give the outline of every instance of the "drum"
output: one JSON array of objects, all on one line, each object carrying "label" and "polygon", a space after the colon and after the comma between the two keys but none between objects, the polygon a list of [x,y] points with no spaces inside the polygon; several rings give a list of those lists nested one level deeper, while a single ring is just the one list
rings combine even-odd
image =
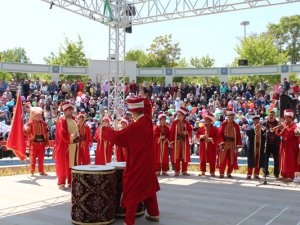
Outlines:
[{"label": "drum", "polygon": [[[105,164],[107,165],[115,167],[116,171],[116,217],[123,218],[125,217],[125,210],[121,205],[121,197],[123,190],[123,173],[126,166],[126,162],[110,162],[112,163]],[[145,209],[144,203],[140,203],[138,206],[136,214],[136,217],[139,217],[144,215]]]},{"label": "drum", "polygon": [[115,221],[115,217],[116,195],[116,191],[113,187],[116,185],[116,181],[115,168],[111,166],[89,165],[84,165],[80,166],[76,166],[72,167],[72,189],[71,212],[71,218],[73,224],[91,224],[98,225],[109,224]]}]

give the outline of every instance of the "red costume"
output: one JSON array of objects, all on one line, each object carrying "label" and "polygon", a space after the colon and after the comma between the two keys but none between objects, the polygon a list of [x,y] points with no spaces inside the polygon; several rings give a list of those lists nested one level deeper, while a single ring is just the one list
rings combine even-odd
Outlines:
[{"label": "red costume", "polygon": [[123,176],[123,190],[122,207],[126,208],[126,216],[125,223],[128,225],[133,225],[135,220],[135,215],[138,204],[143,201],[151,218],[158,218],[159,214],[156,193],[160,188],[155,173],[155,168],[153,146],[153,129],[151,113],[151,105],[147,99],[127,99],[129,111],[139,110],[144,112],[144,114],[140,115],[135,122],[120,131],[116,131],[108,127],[102,127],[102,135],[104,139],[110,141],[116,145],[124,147],[128,149],[126,167]]},{"label": "red costume", "polygon": [[[127,160],[127,149],[123,147],[117,146],[116,147],[116,158],[118,162],[126,162]],[[123,127],[123,129],[129,125],[129,121],[127,119],[123,118],[121,121],[121,123]]]},{"label": "red costume", "polygon": [[221,125],[219,130],[218,139],[219,145],[220,147],[218,157],[218,164],[221,178],[222,176],[223,178],[226,165],[228,165],[227,174],[227,176],[231,177],[231,172],[232,174],[233,169],[238,169],[237,158],[238,154],[237,152],[237,148],[242,147],[241,137],[239,125],[235,122],[234,121],[230,122],[229,120],[225,120]]},{"label": "red costume", "polygon": [[[104,165],[111,162],[112,160],[113,143],[110,142],[103,138],[101,134],[101,127],[98,127],[96,131],[95,138],[97,142],[97,146],[95,158],[95,164],[98,165]],[[110,124],[110,120],[108,117],[104,117],[103,119],[103,123],[106,119]]]},{"label": "red costume", "polygon": [[[283,178],[288,178],[292,180],[294,179],[295,175],[295,173],[298,169],[298,164],[297,159],[298,161],[299,144],[299,140],[298,136],[295,135],[295,130],[297,129],[297,125],[293,122],[289,125],[285,124],[283,129],[282,130],[277,132],[277,135],[281,136],[282,140],[280,150],[280,162],[281,174]],[[285,116],[289,116],[289,110],[285,110],[284,115]],[[293,112],[291,115],[292,115],[293,118]]]},{"label": "red costume", "polygon": [[[170,136],[170,130],[169,126],[165,125],[163,126],[159,125],[154,127],[154,135],[153,133],[154,139],[154,150],[155,154],[156,172],[159,174],[162,170],[163,175],[168,175],[166,174],[169,168],[169,150],[168,148]],[[163,114],[161,114],[162,115],[158,115],[160,120],[164,115],[165,119],[167,117]]]},{"label": "red costume", "polygon": [[[206,171],[206,163],[209,163],[210,167],[210,174],[213,176],[215,172],[216,158],[217,147],[218,135],[218,128],[214,126],[211,124],[209,128],[205,125],[201,127],[200,128],[197,132],[196,135],[197,139],[200,139],[199,151],[200,163],[200,170],[203,176]],[[213,118],[213,115],[207,114],[210,115],[206,117],[211,117]]]},{"label": "red costume", "polygon": [[90,152],[89,148],[92,144],[92,137],[89,126],[83,123],[82,125],[78,124],[79,134],[79,165],[87,165],[91,163],[90,156]]},{"label": "red costume", "polygon": [[[54,158],[56,162],[56,172],[58,179],[58,184],[60,189],[65,189],[65,184],[67,179],[69,185],[71,185],[71,168],[76,165],[78,165],[78,144],[79,139],[78,128],[76,123],[73,118],[67,118],[63,116],[58,121],[56,127],[56,132],[55,149]],[[70,110],[74,110],[70,103],[64,102],[62,106],[63,111]]]},{"label": "red costume", "polygon": [[26,132],[28,138],[30,154],[30,173],[33,175],[35,171],[36,158],[38,157],[38,168],[40,175],[46,175],[44,171],[44,162],[45,148],[48,144],[48,136],[47,127],[46,123],[42,120],[42,112],[43,112],[42,108],[38,107],[31,107],[30,112],[30,119],[27,125]]},{"label": "red costume", "polygon": [[[182,164],[182,170],[181,170],[183,175],[188,175],[187,171],[188,169],[188,162],[190,162],[190,140],[192,133],[192,128],[189,122],[184,119],[183,121],[179,121],[177,118],[176,120],[174,120],[172,124],[171,129],[170,143],[173,144],[173,149],[171,159],[174,164],[175,174],[176,177],[180,171],[180,161]],[[179,108],[178,112],[185,116],[187,114],[187,110],[183,108]],[[185,135],[184,132],[188,132]]]}]

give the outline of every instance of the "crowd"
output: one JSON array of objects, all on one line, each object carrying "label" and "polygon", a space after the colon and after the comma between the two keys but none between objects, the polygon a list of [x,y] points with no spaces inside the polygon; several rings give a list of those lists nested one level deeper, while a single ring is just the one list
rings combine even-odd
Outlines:
[{"label": "crowd", "polygon": [[[188,126],[192,126],[187,153],[187,157],[200,154],[198,147],[200,143],[198,133],[201,128],[205,126],[205,119],[211,115],[214,117],[213,122],[214,127],[220,128],[223,121],[225,121],[228,117],[227,109],[231,109],[234,114],[233,120],[239,125],[239,131],[241,135],[241,146],[242,152],[239,153],[247,156],[248,136],[246,135],[248,127],[253,125],[253,115],[259,116],[260,123],[267,121],[271,112],[282,121],[284,117],[283,109],[292,108],[295,114],[295,118],[299,119],[298,101],[299,87],[295,81],[289,83],[286,78],[282,82],[278,82],[272,87],[262,80],[256,85],[246,82],[229,84],[222,82],[218,85],[211,82],[208,84],[199,85],[182,83],[178,84],[168,85],[144,82],[144,91],[148,96],[152,104],[152,120],[154,125],[160,124],[159,114],[164,113],[166,120],[166,125],[170,125],[175,121],[182,107],[187,110],[185,116]],[[31,107],[41,107],[43,110],[43,117],[46,124],[50,140],[55,139],[56,131],[56,123],[63,113],[60,105],[68,100],[74,107],[75,114],[84,113],[86,122],[85,123],[89,128],[94,142],[97,142],[97,136],[96,131],[102,121],[106,118],[110,119],[107,114],[110,83],[107,80],[102,83],[93,83],[90,78],[85,85],[81,80],[71,81],[48,82],[39,80],[32,81],[26,80],[22,80],[18,83],[13,79],[8,82],[2,80],[0,84],[0,122],[10,125],[18,87],[20,87],[21,97],[23,104],[23,113],[24,123],[27,124],[29,119]],[[122,87],[127,97],[138,94],[138,85],[133,80]],[[132,119],[129,114],[126,113],[125,119],[130,123]],[[2,134],[4,139],[8,135]]]},{"label": "crowd", "polygon": [[[219,86],[212,83],[204,85],[184,84],[165,85],[145,82],[138,86],[134,81],[118,87],[124,91],[126,100],[124,117],[119,118],[118,127],[113,126],[108,102],[111,85],[108,80],[102,83],[94,83],[89,79],[86,85],[81,80],[75,81],[46,82],[22,80],[19,84],[13,79],[8,83],[2,80],[0,86],[0,122],[6,125],[10,125],[19,86],[23,108],[24,130],[28,143],[30,159],[30,174],[34,176],[37,157],[39,175],[46,176],[44,169],[44,154],[50,140],[55,140],[54,157],[59,189],[64,190],[72,185],[71,167],[78,165],[91,165],[90,150],[93,142],[97,142],[95,157],[95,165],[105,165],[111,162],[114,156],[118,162],[127,161],[123,176],[123,190],[121,204],[126,211],[125,225],[134,225],[137,207],[142,201],[146,206],[148,214],[146,220],[159,222],[159,213],[156,192],[160,189],[157,176],[169,176],[169,166],[171,161],[175,177],[180,175],[189,176],[188,167],[192,154],[198,154],[200,159],[199,176],[205,176],[208,163],[210,176],[214,178],[217,165],[220,179],[226,177],[232,179],[232,171],[238,169],[238,150],[244,148],[248,167],[246,179],[260,179],[261,168],[265,177],[269,176],[269,156],[274,157],[274,174],[277,180],[291,183],[300,171],[300,154],[299,147],[300,129],[295,122],[299,117],[298,103],[299,87],[296,82],[289,83],[286,79],[270,87],[262,80],[255,86],[251,83],[230,84],[222,82]],[[5,140],[7,134],[2,133],[0,137]]]}]

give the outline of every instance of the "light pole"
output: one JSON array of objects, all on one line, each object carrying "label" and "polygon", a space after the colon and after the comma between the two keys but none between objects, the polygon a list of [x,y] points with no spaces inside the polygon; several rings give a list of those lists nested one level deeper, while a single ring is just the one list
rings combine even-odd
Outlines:
[{"label": "light pole", "polygon": [[246,37],[246,26],[250,24],[250,22],[248,21],[243,21],[239,24],[243,26],[244,26],[244,40]]}]

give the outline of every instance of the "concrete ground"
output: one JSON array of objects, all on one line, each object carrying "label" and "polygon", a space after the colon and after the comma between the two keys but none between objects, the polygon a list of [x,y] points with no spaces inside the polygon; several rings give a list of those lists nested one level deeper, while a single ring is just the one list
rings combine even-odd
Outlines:
[{"label": "concrete ground", "polygon": [[[255,180],[246,181],[242,175],[235,175],[234,179],[224,179],[205,177],[198,177],[195,172],[189,177],[158,177],[162,188],[158,193],[159,206],[161,215],[159,223],[153,223],[146,221],[144,217],[138,218],[135,224],[140,225],[156,224],[161,225],[219,225],[223,224],[234,225],[284,225],[300,225],[300,185],[295,183],[283,184],[271,178],[268,178],[269,183],[274,183],[281,184],[281,186],[275,186],[267,185],[256,187],[259,182]],[[39,176],[29,177],[25,175],[5,177],[0,177],[0,225],[70,225],[70,191],[62,191],[57,188],[56,183],[56,177],[53,173],[46,177]],[[123,220],[117,220],[114,224],[119,225],[123,224]]]}]

